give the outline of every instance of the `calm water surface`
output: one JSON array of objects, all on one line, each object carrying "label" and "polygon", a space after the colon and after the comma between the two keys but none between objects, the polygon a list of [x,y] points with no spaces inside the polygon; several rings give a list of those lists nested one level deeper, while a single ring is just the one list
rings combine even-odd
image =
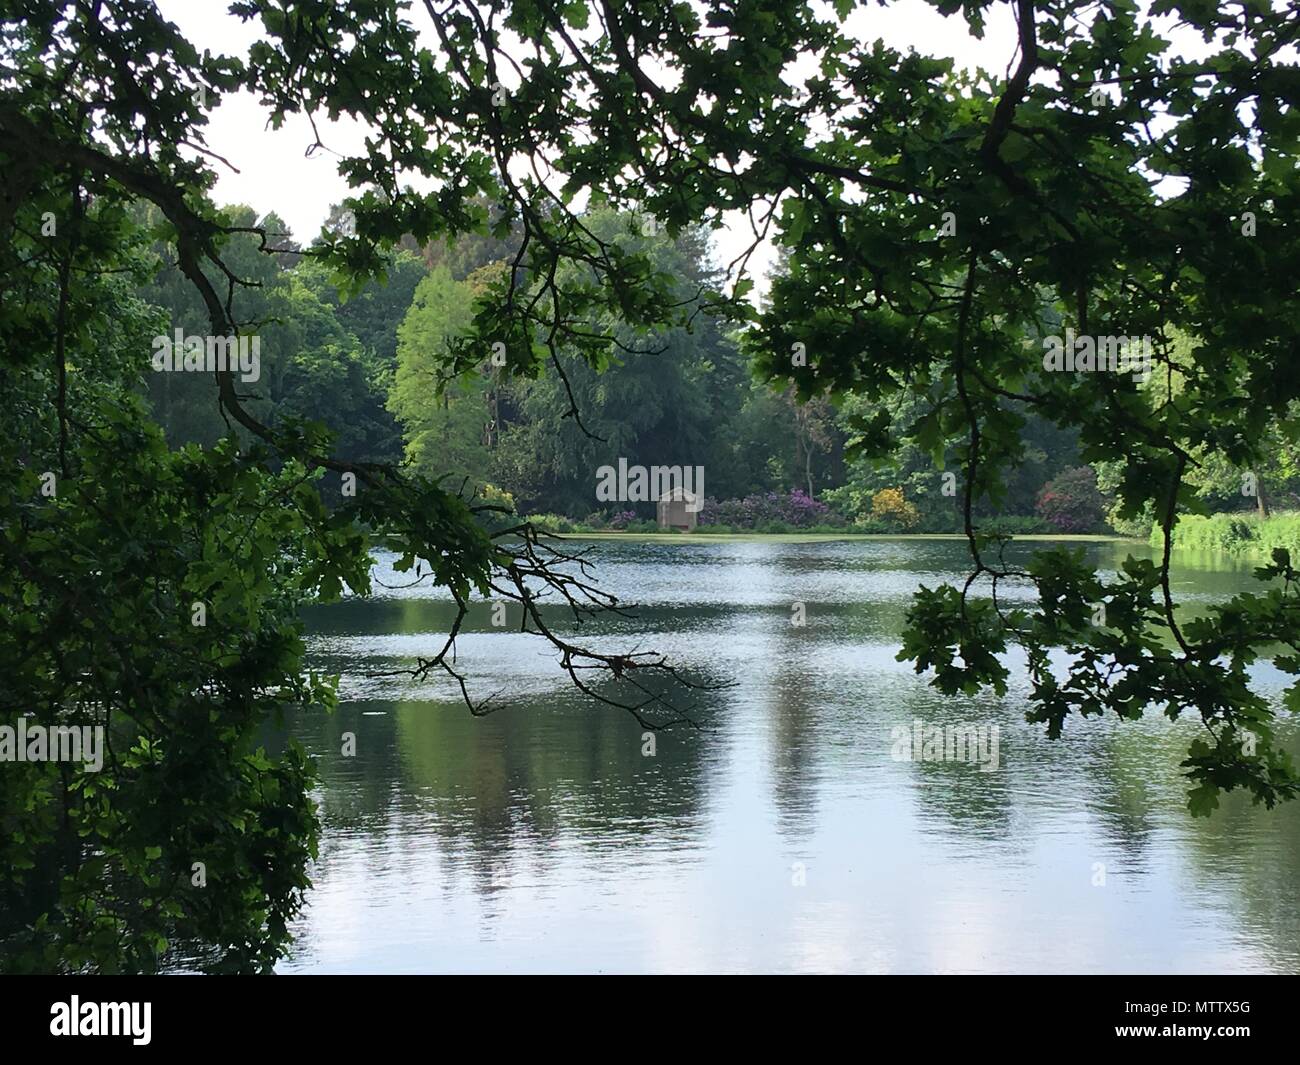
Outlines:
[{"label": "calm water surface", "polygon": [[[1178,766],[1194,728],[1156,715],[1137,723],[1073,719],[1059,742],[1023,721],[1026,687],[1017,677],[1007,697],[944,698],[894,656],[912,590],[965,576],[965,543],[917,540],[814,543],[597,543],[601,586],[638,605],[637,620],[603,619],[585,639],[603,648],[651,648],[728,689],[704,696],[694,713],[710,729],[659,733],[655,757],[642,756],[642,729],[626,714],[592,705],[573,692],[540,639],[491,627],[491,607],[479,602],[458,651],[478,695],[502,690],[511,707],[485,719],[471,719],[446,678],[383,677],[439,647],[452,610],[438,590],[376,586],[376,595],[311,610],[308,620],[313,666],[341,675],[341,711],[298,718],[292,731],[321,762],[323,835],[313,890],[282,972],[674,971],[857,972],[1288,972],[1300,971],[1300,804],[1267,813],[1235,793],[1210,820],[1189,817]],[[890,729],[920,719],[930,724],[973,722],[1000,728],[999,767],[894,761]],[[1255,585],[1244,562],[1183,558],[1176,590],[1199,606]],[[1265,663],[1255,673],[1261,689],[1279,695],[1284,678]],[[1112,570],[1132,544],[1089,547]],[[375,576],[389,586],[410,583],[380,554]],[[1293,717],[1280,726],[1293,752],[1300,747],[1300,729]],[[343,732],[356,733],[356,757],[340,757]],[[805,603],[807,625],[791,625],[791,603]]]}]

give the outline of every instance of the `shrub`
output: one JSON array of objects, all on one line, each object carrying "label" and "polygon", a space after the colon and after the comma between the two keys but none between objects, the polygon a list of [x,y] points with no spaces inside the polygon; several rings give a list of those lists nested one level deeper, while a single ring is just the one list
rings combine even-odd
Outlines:
[{"label": "shrub", "polygon": [[707,498],[700,512],[699,521],[700,526],[728,526],[738,530],[751,530],[775,526],[787,526],[800,530],[818,524],[833,523],[836,519],[826,504],[809,496],[797,487],[787,494],[772,492],[747,496],[743,499],[721,501]]},{"label": "shrub", "polygon": [[901,488],[886,488],[875,493],[872,497],[870,519],[892,530],[913,528],[920,521],[920,515],[915,505],[905,499]]},{"label": "shrub", "polygon": [[822,500],[830,506],[833,512],[851,523],[864,519],[870,508],[870,497],[868,492],[853,484],[848,484],[837,488],[828,489],[822,493]]},{"label": "shrub", "polygon": [[544,531],[556,533],[563,533],[575,531],[575,523],[564,515],[544,514],[530,515],[528,520],[534,527]]},{"label": "shrub", "polygon": [[1154,506],[1148,501],[1137,518],[1127,519],[1120,516],[1119,512],[1121,504],[1117,501],[1108,511],[1105,518],[1106,523],[1120,536],[1136,538],[1141,538],[1147,536],[1155,523],[1155,515]]},{"label": "shrub", "polygon": [[1099,527],[1105,513],[1106,501],[1097,487],[1095,470],[1085,466],[1065,470],[1043,487],[1038,496],[1036,509],[1039,516],[1056,531],[1067,533],[1082,533],[1092,531]]}]

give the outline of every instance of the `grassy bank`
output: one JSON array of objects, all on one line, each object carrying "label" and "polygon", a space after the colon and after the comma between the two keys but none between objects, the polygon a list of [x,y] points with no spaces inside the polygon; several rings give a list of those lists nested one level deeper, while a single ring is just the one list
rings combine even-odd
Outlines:
[{"label": "grassy bank", "polygon": [[[1255,513],[1217,514],[1207,516],[1187,515],[1180,517],[1174,529],[1173,546],[1179,549],[1220,551],[1234,554],[1267,557],[1274,548],[1286,548],[1294,554],[1300,553],[1300,512],[1278,512],[1263,520],[1256,514]],[[1160,530],[1156,526],[1151,535],[1152,546],[1161,546]]]}]

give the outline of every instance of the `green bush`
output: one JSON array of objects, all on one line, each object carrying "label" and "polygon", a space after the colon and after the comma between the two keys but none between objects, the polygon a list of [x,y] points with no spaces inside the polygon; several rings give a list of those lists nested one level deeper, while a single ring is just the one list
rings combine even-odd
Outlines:
[{"label": "green bush", "polygon": [[529,516],[527,520],[536,528],[545,531],[555,533],[564,533],[576,531],[576,524],[573,520],[561,515],[551,514],[538,514]]},{"label": "green bush", "polygon": [[1110,507],[1105,517],[1106,524],[1119,536],[1134,538],[1141,538],[1147,536],[1153,526],[1154,518],[1154,508],[1149,501],[1143,508],[1142,512],[1137,518],[1129,519],[1121,517],[1120,512],[1122,504],[1117,502]]}]

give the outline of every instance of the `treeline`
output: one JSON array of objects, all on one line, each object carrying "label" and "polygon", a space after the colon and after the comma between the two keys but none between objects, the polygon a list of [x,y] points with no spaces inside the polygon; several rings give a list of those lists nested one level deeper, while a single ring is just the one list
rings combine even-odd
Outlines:
[{"label": "treeline", "polygon": [[[852,529],[869,532],[956,532],[963,527],[962,467],[939,413],[915,394],[883,404],[861,395],[800,401],[793,391],[752,378],[741,330],[704,301],[717,275],[707,230],[695,227],[673,237],[633,216],[595,208],[583,220],[601,240],[649,254],[656,268],[676,279],[682,302],[695,304],[690,326],[642,337],[617,320],[592,320],[587,328],[610,338],[608,364],[599,373],[586,359],[556,351],[551,371],[529,381],[500,373],[488,351],[449,359],[477,306],[510,269],[520,241],[517,233],[420,246],[409,238],[391,258],[384,277],[350,293],[298,242],[278,216],[241,206],[227,209],[229,223],[246,231],[230,235],[223,256],[239,282],[233,290],[240,316],[260,338],[260,377],[246,386],[249,406],[265,423],[308,433],[334,432],[337,451],[359,462],[405,462],[423,474],[561,529],[648,528],[655,515],[652,502],[597,503],[596,470],[624,459],[629,465],[702,467],[705,474],[701,523],[721,530]],[[972,511],[981,526],[1013,533],[1114,531],[1146,537],[1154,514],[1123,515],[1110,502],[1119,463],[1100,456],[1086,463],[1075,432],[1021,408],[1023,457],[997,498],[976,498]],[[1242,475],[1207,444],[1193,471],[1198,502],[1209,511],[1293,506],[1300,491],[1300,458],[1279,425],[1271,466]],[[207,374],[155,373],[150,377],[150,404],[170,443],[210,445],[228,432]],[[136,294],[158,313],[158,332],[206,333],[208,312],[177,267],[173,249],[159,242],[157,275]],[[856,457],[860,443],[891,440],[888,462],[873,464]],[[345,210],[335,207],[326,230],[348,225]],[[1177,403],[1178,382],[1161,379],[1145,387],[1171,390]],[[146,227],[157,221],[143,207],[136,221]]]}]

